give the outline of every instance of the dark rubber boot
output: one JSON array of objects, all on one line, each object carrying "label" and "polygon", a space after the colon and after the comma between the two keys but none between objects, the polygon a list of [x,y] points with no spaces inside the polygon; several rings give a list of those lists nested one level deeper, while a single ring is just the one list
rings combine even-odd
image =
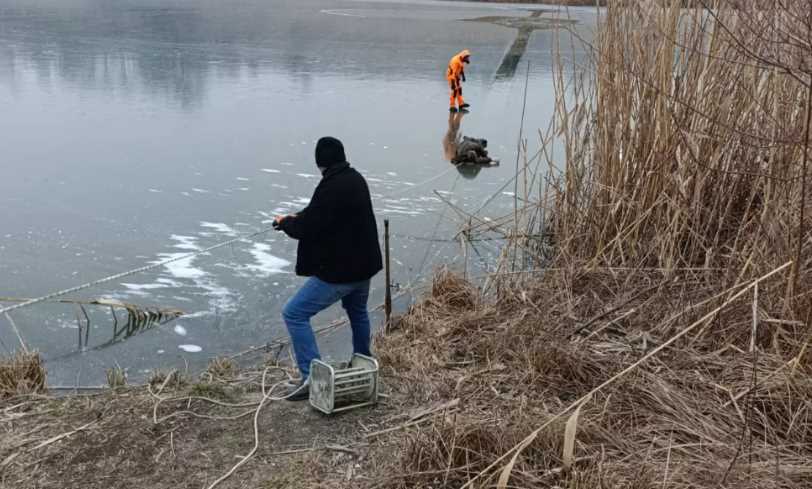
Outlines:
[{"label": "dark rubber boot", "polygon": [[296,386],[292,386],[285,396],[285,400],[292,401],[301,401],[309,399],[309,378],[304,380]]},{"label": "dark rubber boot", "polygon": [[449,110],[450,113],[454,113],[458,112],[458,109],[455,107],[450,107]]}]

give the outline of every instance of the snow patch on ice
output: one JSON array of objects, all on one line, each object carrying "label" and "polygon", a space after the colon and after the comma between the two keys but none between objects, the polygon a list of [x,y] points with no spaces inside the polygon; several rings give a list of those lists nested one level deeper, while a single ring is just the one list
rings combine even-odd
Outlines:
[{"label": "snow patch on ice", "polygon": [[269,277],[271,274],[286,273],[284,268],[290,266],[290,262],[284,259],[275,256],[270,253],[272,247],[266,243],[255,243],[249,251],[254,258],[256,263],[251,264],[244,267],[248,270],[253,272],[262,277]]},{"label": "snow patch on ice", "polygon": [[197,238],[195,237],[180,235],[176,235],[174,234],[170,236],[170,239],[177,242],[174,246],[174,248],[192,251],[198,251],[203,249],[196,244]]},{"label": "snow patch on ice", "polygon": [[201,227],[207,228],[219,232],[228,236],[235,236],[239,233],[235,229],[223,223],[217,223],[202,221],[200,224]]}]

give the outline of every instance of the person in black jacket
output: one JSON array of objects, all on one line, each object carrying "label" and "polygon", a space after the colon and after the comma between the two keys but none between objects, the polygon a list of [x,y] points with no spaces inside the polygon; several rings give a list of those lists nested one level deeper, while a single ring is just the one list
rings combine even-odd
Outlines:
[{"label": "person in black jacket", "polygon": [[319,357],[318,346],[310,322],[311,317],[340,300],[350,319],[354,353],[370,356],[370,324],[367,307],[370,279],[382,269],[382,260],[377,227],[368,186],[362,175],[348,164],[341,141],[331,137],[324,137],[317,142],[315,153],[316,163],[323,175],[307,207],[294,215],[276,217],[274,226],[298,241],[296,273],[309,278],[302,287],[283,309],[283,317],[290,335],[301,376],[301,380],[286,397],[290,400],[303,400],[309,396],[309,376],[310,362]]}]

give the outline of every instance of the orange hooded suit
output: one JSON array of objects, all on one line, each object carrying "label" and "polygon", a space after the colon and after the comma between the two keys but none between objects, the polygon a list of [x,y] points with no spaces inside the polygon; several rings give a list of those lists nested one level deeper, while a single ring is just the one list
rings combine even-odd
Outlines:
[{"label": "orange hooded suit", "polygon": [[446,78],[449,82],[450,89],[451,93],[450,98],[450,108],[456,110],[457,106],[464,108],[469,106],[463,100],[461,82],[465,80],[464,65],[468,60],[470,56],[470,52],[466,49],[452,57],[449,63],[446,73]]}]

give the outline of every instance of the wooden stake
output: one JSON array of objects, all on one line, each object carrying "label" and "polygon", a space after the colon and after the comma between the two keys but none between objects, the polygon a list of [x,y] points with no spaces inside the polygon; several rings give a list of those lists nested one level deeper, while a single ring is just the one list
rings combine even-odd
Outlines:
[{"label": "wooden stake", "polygon": [[392,308],[391,289],[391,268],[390,264],[389,227],[389,220],[385,218],[384,223],[385,230],[384,234],[385,242],[385,273],[386,277],[385,302],[385,331],[388,333],[390,326]]}]

